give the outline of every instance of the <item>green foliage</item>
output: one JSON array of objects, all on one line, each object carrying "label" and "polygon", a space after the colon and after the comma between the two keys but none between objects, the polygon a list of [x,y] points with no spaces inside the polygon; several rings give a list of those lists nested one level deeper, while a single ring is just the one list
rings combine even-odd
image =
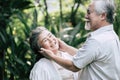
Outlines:
[{"label": "green foliage", "polygon": [[114,23],[115,28],[114,28],[116,32],[119,36],[120,38],[120,17],[119,19],[120,15],[120,7],[119,3],[120,5],[120,0],[116,0],[116,8],[117,6],[116,10]]},{"label": "green foliage", "polygon": [[[32,67],[35,62],[36,55],[32,53],[29,43],[29,37],[31,30],[37,27],[38,26],[45,26],[49,30],[57,37],[63,40],[68,44],[73,46],[77,48],[79,48],[85,40],[87,35],[87,31],[84,30],[84,25],[85,7],[89,1],[85,0],[73,0],[67,1],[59,0],[61,4],[61,5],[60,9],[55,11],[51,12],[48,11],[48,6],[45,1],[47,0],[42,0],[38,1],[37,5],[34,6],[33,2],[32,2],[29,0],[3,0],[1,1],[0,2],[0,11],[2,11],[0,14],[0,60],[0,73],[1,71],[0,76],[1,74],[0,80],[29,80],[29,74]],[[117,8],[116,12],[115,23],[114,21],[115,29],[116,33],[120,36],[120,18],[119,20],[120,14],[120,6],[118,5]],[[118,4],[120,4],[120,0],[116,0]],[[5,3],[7,4],[2,4]]]},{"label": "green foliage", "polygon": [[11,15],[12,17],[15,13],[16,15],[18,11],[21,11],[28,7],[31,2],[29,1],[23,0],[17,1],[19,0],[1,0],[0,3],[0,73],[1,77],[0,75],[0,80],[13,80],[22,79],[22,76],[25,75],[23,78],[23,80],[28,79],[28,77],[27,77],[29,74],[28,70],[29,68],[27,63],[26,65],[26,61],[28,61],[28,59],[24,57],[19,57],[20,53],[22,55],[26,55],[27,52],[28,54],[29,47],[28,42],[26,45],[26,41],[21,37],[16,35],[15,37],[14,32],[16,28],[11,25],[13,25],[16,23],[12,24],[9,24],[9,22],[11,22],[15,19],[11,19]]}]

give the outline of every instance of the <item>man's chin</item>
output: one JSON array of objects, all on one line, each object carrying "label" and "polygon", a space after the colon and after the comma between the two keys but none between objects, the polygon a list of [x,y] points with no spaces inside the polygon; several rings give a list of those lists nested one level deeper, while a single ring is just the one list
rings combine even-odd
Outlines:
[{"label": "man's chin", "polygon": [[90,30],[90,28],[89,27],[85,27],[85,30]]},{"label": "man's chin", "polygon": [[90,24],[91,23],[87,22],[85,24],[85,30],[90,30]]}]

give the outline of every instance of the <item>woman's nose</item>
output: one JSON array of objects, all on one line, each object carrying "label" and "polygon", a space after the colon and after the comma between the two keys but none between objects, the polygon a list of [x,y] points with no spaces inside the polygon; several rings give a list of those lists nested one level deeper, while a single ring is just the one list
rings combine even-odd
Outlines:
[{"label": "woman's nose", "polygon": [[51,38],[49,38],[49,42],[52,42],[54,40]]}]

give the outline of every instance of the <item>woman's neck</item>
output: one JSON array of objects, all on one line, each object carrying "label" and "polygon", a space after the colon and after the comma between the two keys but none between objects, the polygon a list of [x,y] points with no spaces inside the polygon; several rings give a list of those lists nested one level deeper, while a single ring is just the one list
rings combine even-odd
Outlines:
[{"label": "woman's neck", "polygon": [[61,51],[57,50],[53,52],[55,53],[54,54],[58,56],[60,56],[60,52]]}]

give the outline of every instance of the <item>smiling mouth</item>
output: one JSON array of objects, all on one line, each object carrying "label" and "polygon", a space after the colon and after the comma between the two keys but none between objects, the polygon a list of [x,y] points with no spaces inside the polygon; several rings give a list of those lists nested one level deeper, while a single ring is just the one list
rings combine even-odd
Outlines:
[{"label": "smiling mouth", "polygon": [[53,41],[51,47],[55,47],[57,43],[55,40],[54,43]]}]

